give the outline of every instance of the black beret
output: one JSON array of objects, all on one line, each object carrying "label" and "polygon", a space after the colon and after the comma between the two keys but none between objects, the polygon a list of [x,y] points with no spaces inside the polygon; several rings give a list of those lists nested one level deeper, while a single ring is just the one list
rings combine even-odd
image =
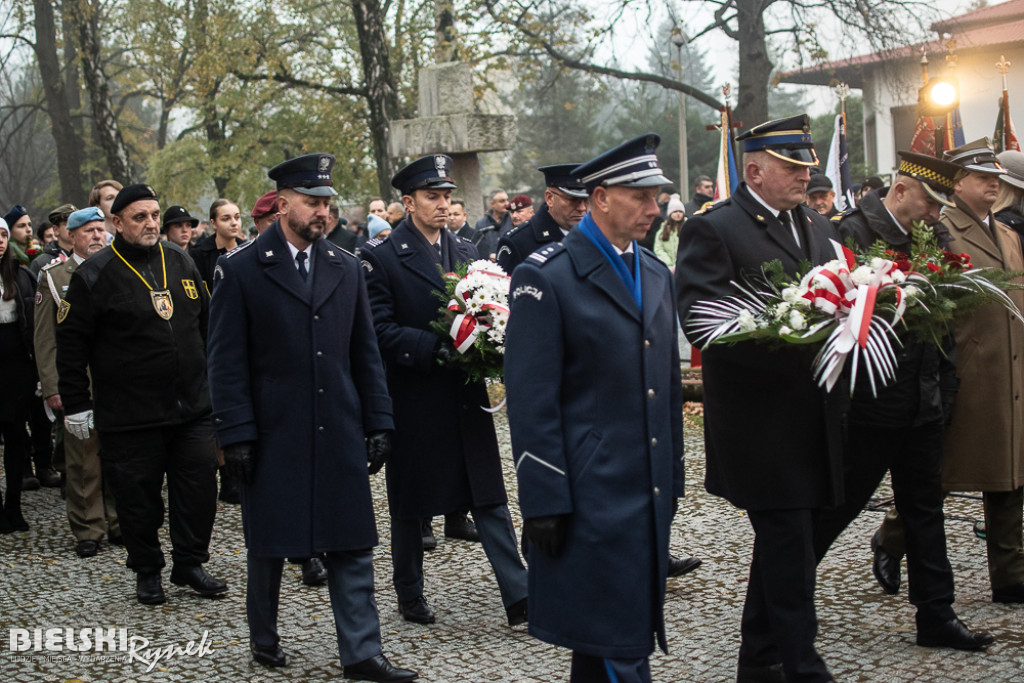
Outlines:
[{"label": "black beret", "polygon": [[137,201],[150,199],[158,201],[158,197],[153,188],[145,184],[133,184],[121,189],[116,196],[111,206],[111,213],[116,214],[132,203]]}]

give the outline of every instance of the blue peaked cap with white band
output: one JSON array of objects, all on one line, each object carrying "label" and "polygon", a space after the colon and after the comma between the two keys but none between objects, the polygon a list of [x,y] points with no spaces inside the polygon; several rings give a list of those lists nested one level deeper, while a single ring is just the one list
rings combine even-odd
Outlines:
[{"label": "blue peaked cap with white band", "polygon": [[572,171],[572,175],[582,181],[589,195],[598,186],[644,187],[669,185],[672,181],[665,177],[654,151],[660,142],[660,137],[654,133],[647,133],[622,144],[577,167]]},{"label": "blue peaked cap with white band", "polygon": [[804,166],[819,166],[810,133],[810,121],[807,113],[801,115],[765,122],[742,133],[736,137],[736,141],[742,143],[743,153],[762,151],[785,161]]}]

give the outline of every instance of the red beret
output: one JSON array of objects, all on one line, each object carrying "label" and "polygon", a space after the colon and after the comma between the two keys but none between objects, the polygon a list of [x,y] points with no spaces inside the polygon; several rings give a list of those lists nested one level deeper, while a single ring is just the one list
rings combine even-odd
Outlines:
[{"label": "red beret", "polygon": [[522,194],[520,194],[513,197],[509,204],[509,211],[513,212],[528,207],[532,206],[532,202],[531,198]]},{"label": "red beret", "polygon": [[276,211],[277,193],[275,189],[261,196],[254,206],[250,214],[252,218],[260,218]]}]

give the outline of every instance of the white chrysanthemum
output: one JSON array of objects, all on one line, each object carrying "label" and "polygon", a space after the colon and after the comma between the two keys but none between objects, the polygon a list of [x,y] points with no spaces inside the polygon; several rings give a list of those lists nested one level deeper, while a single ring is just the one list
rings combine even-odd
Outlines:
[{"label": "white chrysanthemum", "polygon": [[793,330],[789,327],[787,326],[783,326],[779,328],[779,335],[782,336],[792,334]]},{"label": "white chrysanthemum", "polygon": [[757,325],[752,313],[748,310],[744,309],[737,318],[738,329],[743,332],[750,332],[756,329]]},{"label": "white chrysanthemum", "polygon": [[784,316],[790,311],[791,305],[789,302],[784,301],[777,305],[775,309],[775,317],[780,319]]},{"label": "white chrysanthemum", "polygon": [[797,287],[784,287],[781,294],[784,301],[791,304],[795,302],[799,297],[799,291]]},{"label": "white chrysanthemum", "polygon": [[893,269],[890,274],[894,283],[898,284],[902,284],[906,280],[906,276],[901,270],[897,269]]},{"label": "white chrysanthemum", "polygon": [[856,285],[867,284],[871,281],[874,274],[872,268],[865,265],[863,265],[856,268],[851,274],[851,279]]},{"label": "white chrysanthemum", "polygon": [[807,323],[805,316],[799,311],[793,310],[789,312],[789,326],[798,331],[806,329]]},{"label": "white chrysanthemum", "polygon": [[903,287],[903,291],[906,296],[911,297],[915,297],[919,294],[920,290],[916,286],[912,285],[908,285]]},{"label": "white chrysanthemum", "polygon": [[887,262],[888,261],[879,257],[875,257],[871,259],[870,264],[871,269],[876,271],[880,270],[884,267]]}]

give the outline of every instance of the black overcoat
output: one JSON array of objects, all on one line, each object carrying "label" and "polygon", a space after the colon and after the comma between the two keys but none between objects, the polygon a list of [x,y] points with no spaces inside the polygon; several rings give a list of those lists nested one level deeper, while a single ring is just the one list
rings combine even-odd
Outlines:
[{"label": "black overcoat", "polygon": [[516,267],[532,253],[543,246],[561,240],[565,236],[561,228],[551,216],[546,203],[540,205],[534,215],[527,221],[513,228],[499,239],[496,262],[510,275]]},{"label": "black overcoat", "polygon": [[[442,301],[436,294],[445,290],[442,275],[431,246],[407,217],[398,224],[387,240],[365,245],[361,252],[376,331],[387,372],[388,386],[394,405],[396,431],[395,448],[386,467],[390,511],[393,516],[423,518],[469,508],[507,503],[493,418],[482,409],[490,404],[483,382],[467,383],[463,372],[436,364],[434,353],[440,339],[431,329],[431,322],[438,319]],[[443,229],[439,235],[452,266],[478,259],[475,246]]]},{"label": "black overcoat", "polygon": [[216,267],[216,289],[210,305],[209,370],[215,425],[222,446],[243,442],[256,442],[255,472],[250,484],[241,486],[243,522],[248,550],[261,557],[307,557],[320,552],[367,549],[378,543],[363,436],[369,432],[393,428],[391,409],[361,269],[356,258],[324,239],[313,243],[311,286],[302,281],[277,221],[250,244],[221,257]]},{"label": "black overcoat", "polygon": [[[848,390],[839,383],[830,394],[819,388],[811,375],[815,349],[779,349],[750,341],[711,347],[703,353],[703,394],[705,414],[706,489],[739,507],[752,510],[815,508],[838,503],[842,496],[842,424],[848,404]],[[685,333],[693,305],[701,300],[715,300],[739,293],[731,281],[742,282],[744,275],[758,275],[763,264],[778,258],[788,273],[797,273],[801,259],[819,265],[837,257],[829,239],[836,236],[831,222],[801,204],[792,212],[803,217],[807,252],[798,247],[789,228],[784,227],[742,184],[730,199],[688,220],[680,232],[679,249],[675,274],[680,317]]]}]

